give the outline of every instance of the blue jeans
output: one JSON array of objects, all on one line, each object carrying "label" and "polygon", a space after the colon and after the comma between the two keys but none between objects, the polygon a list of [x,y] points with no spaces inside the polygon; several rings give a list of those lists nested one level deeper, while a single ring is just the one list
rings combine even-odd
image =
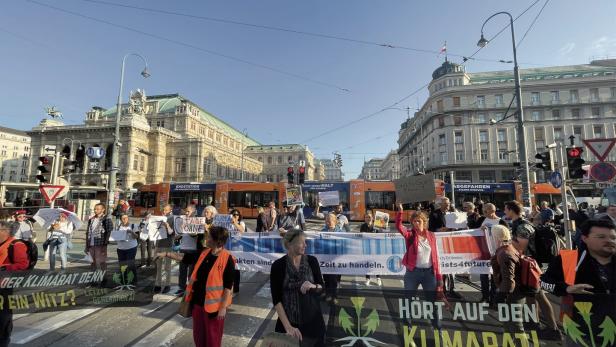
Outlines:
[{"label": "blue jeans", "polygon": [[[436,277],[433,272],[432,268],[424,269],[426,268],[416,268],[412,271],[406,270],[404,277],[404,288],[412,297],[416,294],[419,287],[421,285],[424,296],[424,300],[432,302],[436,302],[436,294],[437,282]],[[434,319],[432,319],[432,324],[435,329],[441,329],[441,322],[438,318],[436,309],[433,311]]]},{"label": "blue jeans", "polygon": [[50,253],[49,256],[50,266],[50,270],[55,270],[56,252],[58,249],[60,253],[61,269],[65,269],[67,261],[67,246],[68,242],[66,237],[59,237],[51,240],[49,244]]}]

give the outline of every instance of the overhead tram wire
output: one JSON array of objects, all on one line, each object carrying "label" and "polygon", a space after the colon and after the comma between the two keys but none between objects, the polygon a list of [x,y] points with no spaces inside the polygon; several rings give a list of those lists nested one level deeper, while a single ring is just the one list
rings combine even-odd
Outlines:
[{"label": "overhead tram wire", "polygon": [[[406,96],[394,103],[379,110],[349,122],[343,124],[334,128],[314,136],[303,141],[300,143],[308,143],[314,140],[337,131],[348,127],[356,123],[373,117],[380,114],[385,111],[393,107],[397,106],[404,101],[408,99],[421,91],[430,84],[430,81],[419,88],[415,90],[410,94]],[[527,12],[541,0],[536,0],[527,7],[527,8],[514,18],[514,22],[523,15]],[[486,46],[480,47],[471,55],[465,58],[460,65],[464,65],[483,49]],[[495,39],[508,28],[510,24],[508,23],[499,31],[493,36],[488,40],[491,41]]]},{"label": "overhead tram wire", "polygon": [[285,71],[277,68],[254,62],[226,54],[218,52],[181,41],[150,33],[124,25],[111,22],[101,19],[80,13],[36,1],[37,0],[25,0],[28,2],[44,7],[94,21],[100,23],[129,31],[153,38],[189,48],[209,54],[248,65],[291,77],[300,80],[346,92],[351,92],[349,89],[338,86],[334,84],[307,77],[294,73]]},{"label": "overhead tram wire", "polygon": [[516,48],[518,48],[522,43],[538,19],[549,2],[551,0],[546,0],[545,2],[529,26],[526,31],[516,45]]},{"label": "overhead tram wire", "polygon": [[[234,20],[195,15],[172,11],[118,3],[99,0],[81,0],[79,1],[109,6],[119,7],[154,13],[176,16],[200,20],[220,23],[248,27],[289,33],[313,37],[342,41],[385,48],[411,51],[419,53],[432,54],[439,54],[440,52],[436,50],[417,48],[388,43],[370,41],[339,36],[338,35],[318,33],[273,26],[243,22]],[[471,58],[458,54],[448,52],[449,56],[464,58],[476,61],[507,63],[502,60],[483,58]],[[525,63],[523,64],[541,66],[544,64]]]}]

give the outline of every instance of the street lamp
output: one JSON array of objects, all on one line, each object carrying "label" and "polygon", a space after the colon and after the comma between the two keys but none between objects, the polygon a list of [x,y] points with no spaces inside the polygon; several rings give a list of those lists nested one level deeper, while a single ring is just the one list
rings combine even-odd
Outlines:
[{"label": "street lamp", "polygon": [[108,183],[108,205],[110,209],[113,205],[116,187],[116,183],[119,161],[119,150],[121,145],[119,141],[120,135],[120,125],[121,111],[124,76],[126,59],[130,56],[135,56],[141,59],[145,66],[141,73],[144,78],[148,78],[150,76],[146,59],[142,56],[136,53],[128,53],[123,57],[122,62],[120,85],[117,103],[114,139],[111,162],[112,162]]},{"label": "street lamp", "polygon": [[530,188],[529,171],[529,167],[527,159],[526,142],[521,92],[519,69],[517,61],[516,42],[514,28],[514,20],[511,14],[508,12],[502,11],[504,12],[497,12],[485,20],[481,28],[481,37],[477,44],[480,47],[484,47],[488,44],[489,40],[485,39],[483,30],[487,22],[494,17],[501,14],[507,15],[510,20],[514,68],[515,92],[517,101],[518,131],[518,138],[520,163],[522,167],[522,175],[521,179],[522,183],[522,199],[525,206],[532,207]]}]

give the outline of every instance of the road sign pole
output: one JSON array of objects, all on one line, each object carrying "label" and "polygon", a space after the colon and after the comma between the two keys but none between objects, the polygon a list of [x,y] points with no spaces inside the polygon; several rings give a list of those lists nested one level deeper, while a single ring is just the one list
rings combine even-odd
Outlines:
[{"label": "road sign pole", "polygon": [[568,169],[565,165],[565,160],[564,160],[566,153],[565,154],[566,149],[563,142],[558,142],[556,150],[557,150],[559,165],[562,174],[561,197],[563,208],[563,219],[564,223],[562,225],[564,231],[566,244],[567,249],[572,249],[572,244],[571,231],[569,227],[569,217],[568,204],[566,190],[567,185]]},{"label": "road sign pole", "polygon": [[[52,171],[50,177],[50,182],[52,185],[56,185],[59,172],[59,169],[61,165],[60,161],[62,156],[60,152],[55,152],[54,156],[54,160],[52,166]],[[54,208],[55,204],[55,199],[53,199],[50,203],[50,208]]]}]

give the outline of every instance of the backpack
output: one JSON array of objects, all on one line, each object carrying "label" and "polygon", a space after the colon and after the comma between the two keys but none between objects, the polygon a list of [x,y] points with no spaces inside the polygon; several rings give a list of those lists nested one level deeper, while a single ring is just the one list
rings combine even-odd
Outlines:
[{"label": "backpack", "polygon": [[550,263],[558,256],[560,248],[559,245],[559,238],[556,230],[552,226],[548,225],[544,225],[536,228],[535,231],[535,257],[538,262],[545,263]]},{"label": "backpack", "polygon": [[28,270],[34,269],[38,259],[38,248],[33,242],[29,240],[16,239],[12,241],[11,240],[11,244],[8,249],[8,257],[10,262],[14,264],[14,248],[13,246],[16,242],[20,242],[26,245],[27,249],[26,251],[29,261]]},{"label": "backpack", "polygon": [[537,293],[540,289],[540,278],[542,274],[542,271],[538,264],[536,260],[530,257],[523,255],[519,255],[520,261],[520,271],[521,275],[520,290],[523,294],[533,294]]}]

